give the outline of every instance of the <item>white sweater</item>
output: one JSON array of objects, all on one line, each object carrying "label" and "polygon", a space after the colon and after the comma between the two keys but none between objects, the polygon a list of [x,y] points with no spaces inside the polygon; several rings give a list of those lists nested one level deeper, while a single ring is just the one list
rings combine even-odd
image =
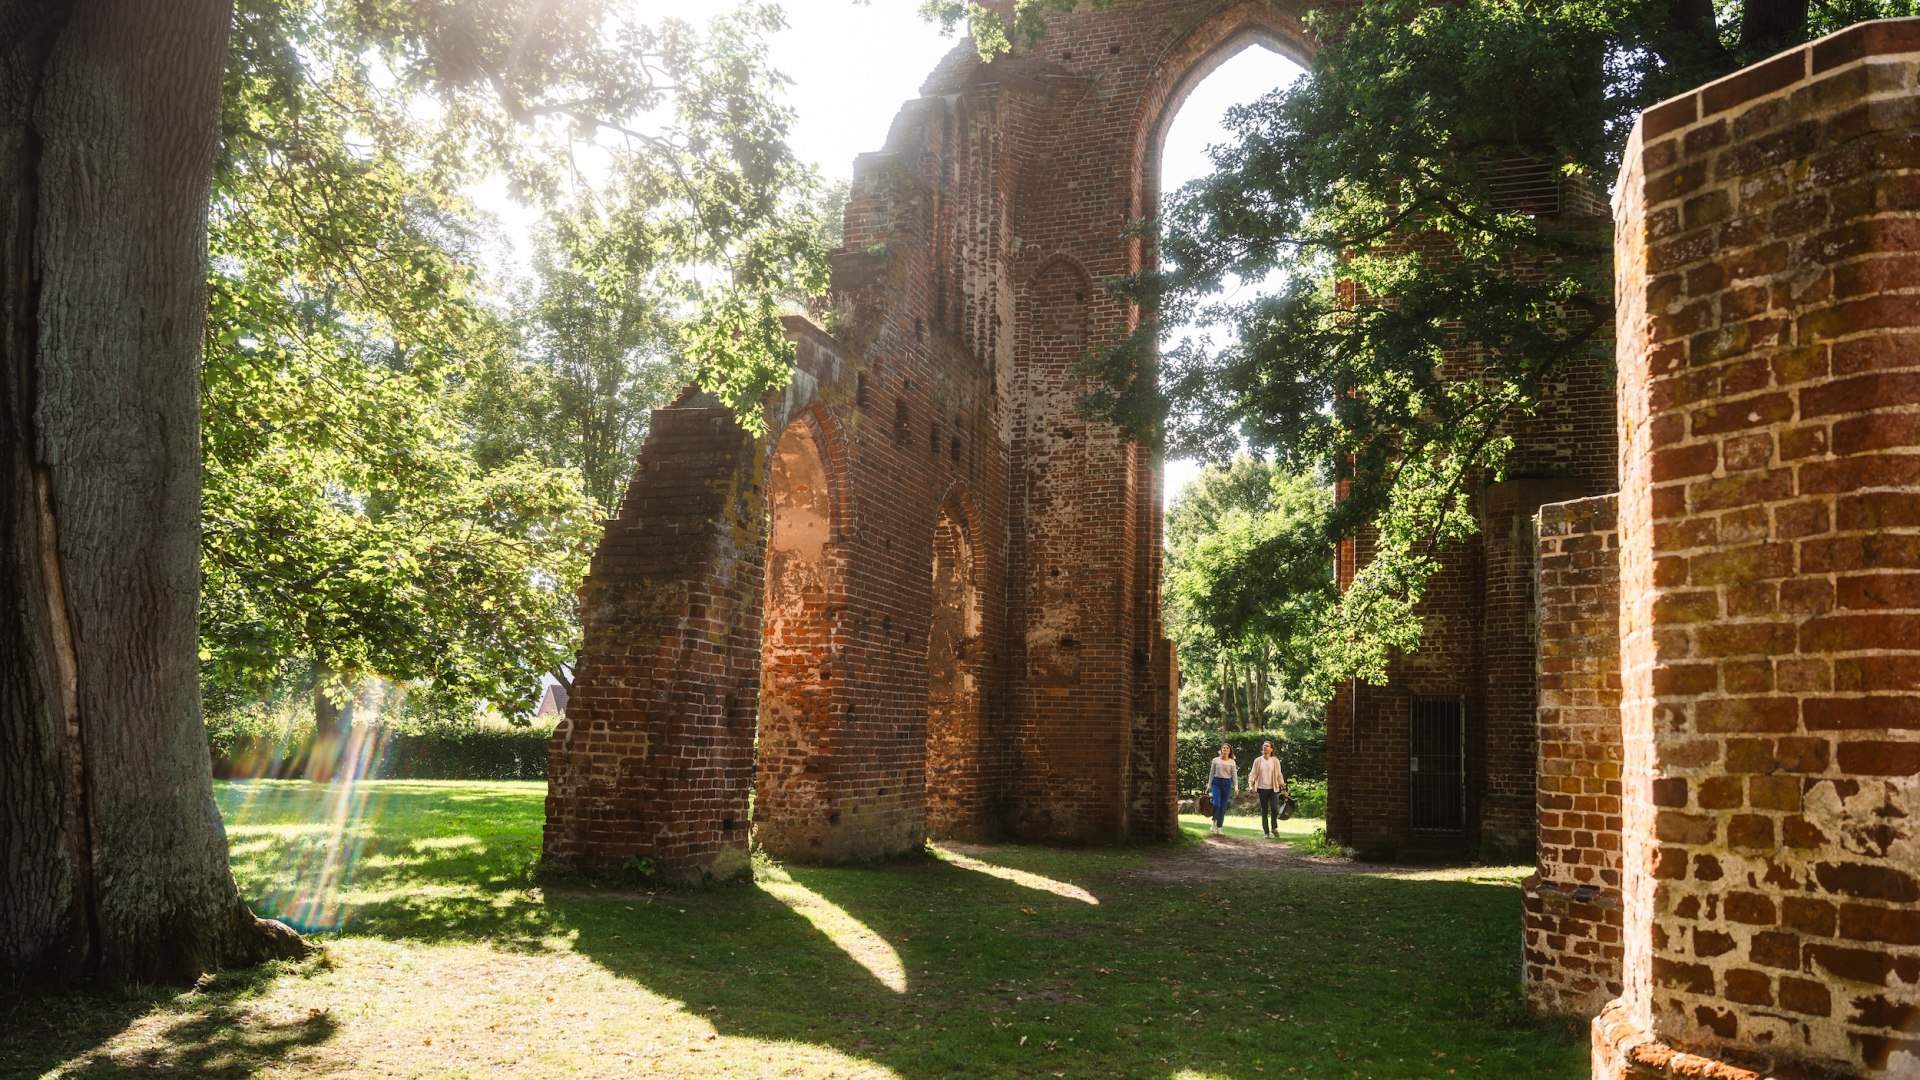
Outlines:
[{"label": "white sweater", "polygon": [[1280,761],[1277,756],[1269,758],[1264,756],[1255,759],[1250,767],[1249,782],[1251,788],[1277,790],[1283,775]]}]

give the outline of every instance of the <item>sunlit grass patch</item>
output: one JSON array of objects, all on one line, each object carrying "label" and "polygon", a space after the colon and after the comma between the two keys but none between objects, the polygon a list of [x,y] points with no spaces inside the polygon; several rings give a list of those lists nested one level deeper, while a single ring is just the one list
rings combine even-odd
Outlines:
[{"label": "sunlit grass patch", "polygon": [[[1277,823],[1278,842],[1296,844],[1307,841],[1315,831],[1324,827],[1324,819],[1295,817]],[[1250,815],[1230,812],[1226,817],[1223,831],[1225,835],[1263,841],[1260,817],[1256,814]],[[1195,814],[1183,814],[1179,819],[1182,829],[1191,835],[1206,836],[1212,825],[1211,817]]]},{"label": "sunlit grass patch", "polygon": [[1095,895],[1080,886],[1014,867],[1001,865],[946,847],[936,845],[931,849],[938,858],[953,865],[1014,883],[1023,887],[1084,903],[1097,905],[1099,901]]},{"label": "sunlit grass patch", "polygon": [[353,870],[320,899],[339,913],[338,929],[318,936],[324,958],[260,972],[222,975],[203,990],[0,1002],[0,1077],[143,1071],[177,1075],[1052,1077],[1299,1076],[1584,1076],[1584,1046],[1576,1036],[1525,1021],[1517,985],[1519,894],[1506,867],[1374,876],[1364,866],[1303,875],[1230,858],[1205,860],[1205,878],[1188,877],[1198,855],[1221,848],[1284,851],[1285,844],[1254,841],[1127,849],[976,845],[938,857],[861,866],[793,867],[757,860],[755,883],[669,891],[585,882],[544,890],[529,871],[539,851],[543,785],[390,783],[367,793],[370,812],[334,826],[325,789],[295,783],[221,786],[242,892],[257,903],[285,891],[337,839],[358,844]]}]

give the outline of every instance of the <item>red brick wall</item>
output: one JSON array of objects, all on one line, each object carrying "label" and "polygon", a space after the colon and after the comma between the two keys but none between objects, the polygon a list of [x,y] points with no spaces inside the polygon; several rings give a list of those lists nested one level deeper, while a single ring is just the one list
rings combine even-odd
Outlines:
[{"label": "red brick wall", "polygon": [[[789,327],[801,350],[795,385],[768,405],[769,435],[740,457],[725,484],[754,504],[730,525],[728,550],[685,565],[744,589],[747,551],[768,542],[763,507],[792,500],[774,442],[800,416],[823,458],[832,522],[804,589],[773,559],[766,627],[740,598],[725,635],[752,670],[727,676],[762,730],[760,838],[785,854],[843,857],[911,849],[927,831],[931,775],[938,828],[1097,844],[1170,838],[1175,830],[1172,751],[1177,663],[1160,623],[1161,467],[1151,452],[1079,412],[1087,386],[1074,364],[1134,316],[1102,283],[1139,269],[1150,255],[1125,234],[1129,216],[1158,204],[1160,147],[1170,115],[1206,71],[1251,42],[1305,59],[1313,48],[1293,4],[1146,0],[1060,19],[1040,47],[984,65],[961,43],[901,112],[883,150],[857,160],[843,250],[834,256],[832,335],[800,319]],[[1455,851],[1484,838],[1500,844],[1527,843],[1526,793],[1532,789],[1530,515],[1541,500],[1591,492],[1613,456],[1610,421],[1576,371],[1540,415],[1517,425],[1522,478],[1482,500],[1488,540],[1452,557],[1429,596],[1429,646],[1397,662],[1389,687],[1360,692],[1333,761],[1336,834],[1376,853],[1401,853],[1420,843]],[[556,749],[550,852],[567,859],[574,800],[625,799],[626,826],[604,820],[602,864],[656,852],[654,810],[680,802],[666,793],[640,807],[617,779],[582,788],[581,769],[680,785],[678,766],[625,757],[719,737],[640,702],[658,664],[681,654],[692,623],[623,623],[591,615],[581,670],[617,672],[583,679],[574,714],[608,717],[606,730],[571,726]],[[1467,701],[1469,828],[1441,839],[1408,835],[1406,708],[1415,693]],[[967,519],[978,627],[966,673],[948,666],[954,581],[936,578],[936,536],[949,506]],[[636,522],[613,526],[583,601],[618,608],[629,590],[664,592],[694,587],[621,571],[617,555]],[[702,744],[745,781],[738,742]],[[756,704],[763,628],[767,631],[767,701]],[[645,747],[613,740],[666,723]]]},{"label": "red brick wall", "polygon": [[1912,817],[1920,795],[1920,351],[1920,20],[1866,24],[1775,58],[1648,111],[1640,120],[1619,186],[1619,324],[1623,467],[1620,507],[1623,613],[1625,995],[1594,1028],[1599,1075],[1665,1075],[1678,1051],[1750,1067],[1888,1078],[1920,1072],[1920,842]]},{"label": "red brick wall", "polygon": [[634,857],[652,859],[656,870],[676,877],[731,873],[746,866],[748,839],[747,803],[759,666],[759,634],[739,631],[759,626],[763,553],[758,538],[765,507],[754,481],[758,466],[752,442],[722,408],[658,409],[619,517],[610,522],[581,596],[585,638],[565,719],[556,730],[550,755],[544,857],[597,872],[619,871]]},{"label": "red brick wall", "polygon": [[1536,567],[1538,602],[1537,872],[1524,883],[1525,984],[1530,1008],[1537,1012],[1592,1017],[1620,993],[1624,944],[1620,885],[1621,767],[1617,500],[1613,495],[1543,506],[1538,513]]}]

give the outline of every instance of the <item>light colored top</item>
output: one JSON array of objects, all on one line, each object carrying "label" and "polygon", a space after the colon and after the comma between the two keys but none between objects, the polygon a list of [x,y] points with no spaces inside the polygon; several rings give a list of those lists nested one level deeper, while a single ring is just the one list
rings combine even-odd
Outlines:
[{"label": "light colored top", "polygon": [[1220,758],[1216,756],[1213,760],[1211,774],[1213,778],[1226,778],[1237,784],[1237,765],[1233,760]]},{"label": "light colored top", "polygon": [[1250,767],[1249,785],[1255,789],[1276,790],[1283,778],[1280,760],[1277,755],[1272,757],[1260,757],[1255,759]]}]

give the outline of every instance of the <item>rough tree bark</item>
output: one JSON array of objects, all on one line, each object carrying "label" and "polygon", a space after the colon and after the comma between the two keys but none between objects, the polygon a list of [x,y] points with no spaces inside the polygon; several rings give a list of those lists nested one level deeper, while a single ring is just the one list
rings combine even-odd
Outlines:
[{"label": "rough tree bark", "polygon": [[229,0],[0,0],[0,546],[0,974],[0,983],[43,984],[81,980],[183,982],[207,971],[304,950],[292,930],[254,917],[237,895],[212,787],[197,675],[198,505],[198,369],[205,317],[206,225],[219,90],[230,17]]}]

